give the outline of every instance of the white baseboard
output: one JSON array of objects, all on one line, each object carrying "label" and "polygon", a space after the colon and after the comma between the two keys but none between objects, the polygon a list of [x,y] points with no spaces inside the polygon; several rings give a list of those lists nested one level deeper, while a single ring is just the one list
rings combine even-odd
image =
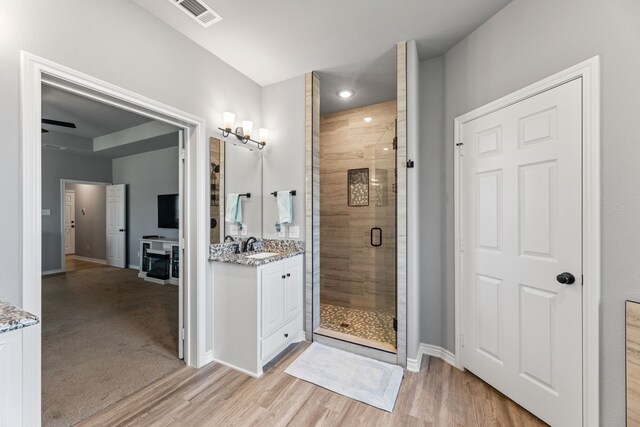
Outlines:
[{"label": "white baseboard", "polygon": [[415,359],[407,358],[407,370],[411,372],[419,372],[421,367],[421,363],[423,355],[440,358],[447,363],[459,369],[461,368],[456,363],[456,358],[454,354],[442,347],[438,346],[421,343],[418,350],[417,358]]},{"label": "white baseboard", "polygon": [[50,270],[44,271],[40,274],[43,276],[55,274],[63,273],[66,271],[63,269],[57,269],[55,270]]},{"label": "white baseboard", "polygon": [[84,261],[96,263],[101,264],[105,264],[106,266],[106,259],[98,259],[74,255],[74,259]]},{"label": "white baseboard", "polygon": [[128,267],[130,269],[138,270],[139,272],[140,268],[140,267],[136,265],[129,264]]}]

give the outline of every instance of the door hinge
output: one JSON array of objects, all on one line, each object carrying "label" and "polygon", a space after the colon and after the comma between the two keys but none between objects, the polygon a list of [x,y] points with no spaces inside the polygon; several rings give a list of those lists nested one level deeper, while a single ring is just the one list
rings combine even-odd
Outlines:
[{"label": "door hinge", "polygon": [[185,248],[185,240],[186,239],[182,238],[180,240],[180,245],[182,250],[186,249]]},{"label": "door hinge", "polygon": [[183,340],[185,339],[185,330],[183,327],[180,331],[180,339]]},{"label": "door hinge", "polygon": [[459,142],[455,144],[459,151],[459,155],[462,156],[464,155],[464,145],[462,141]]},{"label": "door hinge", "polygon": [[186,151],[183,147],[180,151],[180,159],[184,161],[186,157],[186,155],[185,151]]}]

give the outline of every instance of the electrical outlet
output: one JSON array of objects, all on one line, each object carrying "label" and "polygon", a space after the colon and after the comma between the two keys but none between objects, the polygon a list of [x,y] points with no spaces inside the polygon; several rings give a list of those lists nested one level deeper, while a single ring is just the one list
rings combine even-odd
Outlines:
[{"label": "electrical outlet", "polygon": [[231,224],[229,228],[229,231],[230,235],[234,236],[238,235],[238,225],[236,224]]},{"label": "electrical outlet", "polygon": [[248,234],[248,228],[246,224],[243,224],[242,230],[241,231],[241,235],[243,236],[247,236]]},{"label": "electrical outlet", "polygon": [[289,237],[292,238],[299,238],[300,236],[299,226],[290,226],[289,229]]},{"label": "electrical outlet", "polygon": [[278,237],[281,238],[285,238],[286,236],[286,231],[287,227],[283,225],[282,224],[280,231],[278,233]]},{"label": "electrical outlet", "polygon": [[42,215],[45,216],[50,216],[51,214],[51,209],[42,209]]}]

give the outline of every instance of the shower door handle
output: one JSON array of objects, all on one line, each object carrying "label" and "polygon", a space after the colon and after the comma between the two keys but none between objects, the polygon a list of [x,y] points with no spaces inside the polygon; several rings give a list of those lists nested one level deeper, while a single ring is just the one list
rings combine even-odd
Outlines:
[{"label": "shower door handle", "polygon": [[[370,242],[371,246],[376,247],[382,246],[382,229],[378,227],[372,227],[370,233]],[[374,243],[374,232],[378,230],[378,244]]]}]

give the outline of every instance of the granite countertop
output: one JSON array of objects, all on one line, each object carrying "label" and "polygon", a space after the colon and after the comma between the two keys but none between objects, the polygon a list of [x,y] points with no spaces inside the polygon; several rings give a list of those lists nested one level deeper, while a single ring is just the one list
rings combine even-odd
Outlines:
[{"label": "granite countertop", "polygon": [[6,302],[0,301],[0,334],[14,330],[23,328],[37,324],[39,321],[38,317],[14,306]]},{"label": "granite countertop", "polygon": [[[304,242],[297,240],[258,239],[255,245],[256,251],[237,254],[235,252],[237,244],[242,244],[243,240],[239,240],[231,243],[212,244],[210,248],[210,253],[209,260],[213,261],[231,263],[255,267],[261,266],[295,256],[304,253]],[[259,259],[247,257],[262,252],[272,252],[278,254],[270,257]]]}]

